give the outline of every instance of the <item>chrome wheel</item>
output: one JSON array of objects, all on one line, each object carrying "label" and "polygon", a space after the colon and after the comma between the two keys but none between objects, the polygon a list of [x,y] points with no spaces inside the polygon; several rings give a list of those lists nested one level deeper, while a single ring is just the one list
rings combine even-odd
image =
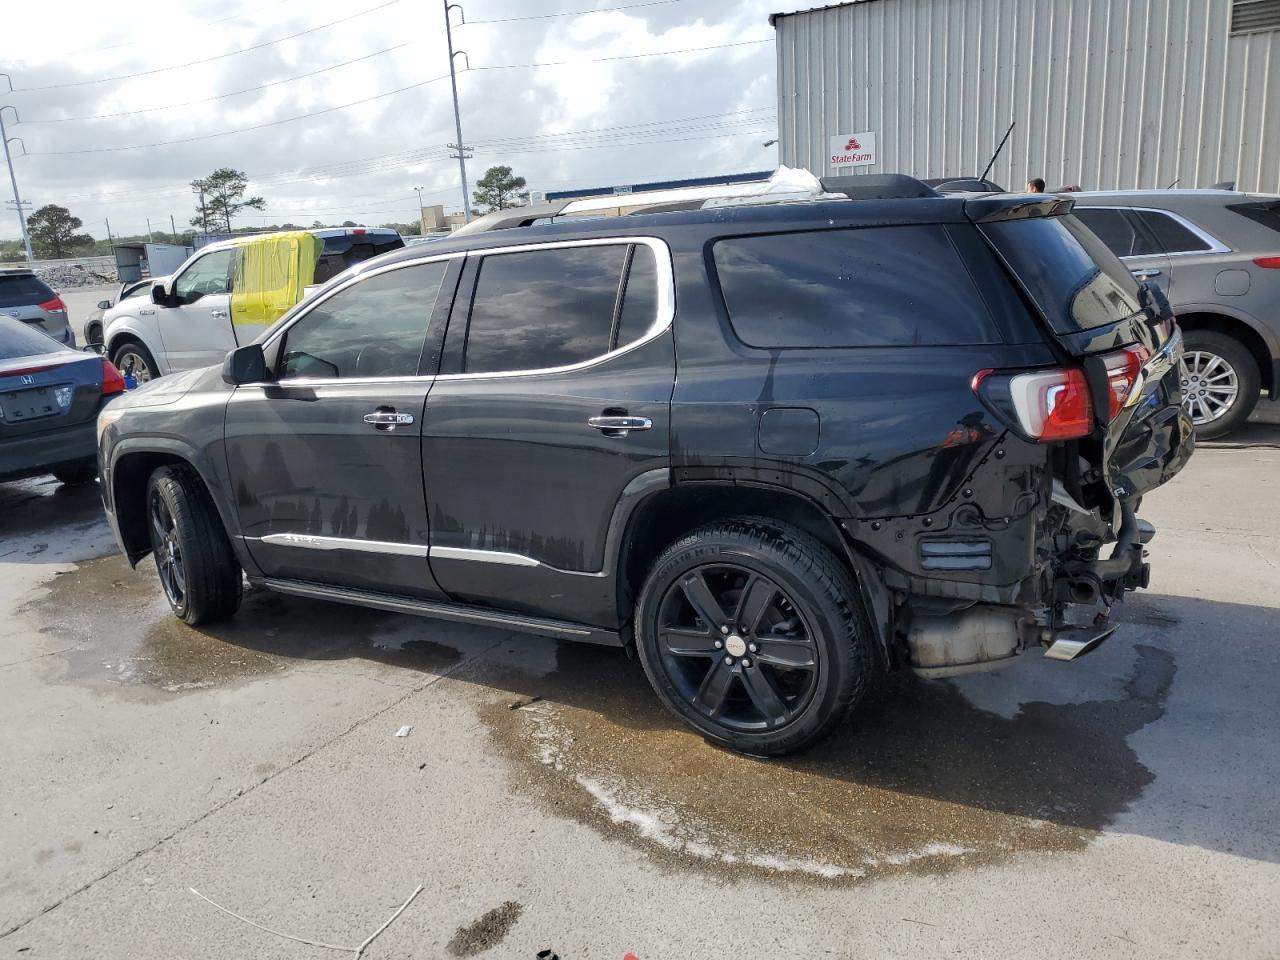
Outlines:
[{"label": "chrome wheel", "polygon": [[117,354],[116,365],[124,377],[132,376],[137,384],[148,383],[154,375],[145,358],[133,350],[126,348]]},{"label": "chrome wheel", "polygon": [[175,522],[171,511],[158,490],[152,490],[149,507],[150,530],[153,552],[161,584],[170,603],[176,608],[182,608],[186,597],[186,574]]},{"label": "chrome wheel", "polygon": [[686,703],[704,717],[729,730],[741,732],[777,730],[796,718],[812,700],[818,681],[819,648],[809,622],[793,599],[774,581],[756,571],[733,564],[708,564],[686,571],[668,589],[660,602],[655,632],[663,670]]},{"label": "chrome wheel", "polygon": [[1226,415],[1236,403],[1240,390],[1239,378],[1235,369],[1226,359],[1208,351],[1197,350],[1185,352],[1180,363],[1184,405],[1196,426],[1212,423]]}]

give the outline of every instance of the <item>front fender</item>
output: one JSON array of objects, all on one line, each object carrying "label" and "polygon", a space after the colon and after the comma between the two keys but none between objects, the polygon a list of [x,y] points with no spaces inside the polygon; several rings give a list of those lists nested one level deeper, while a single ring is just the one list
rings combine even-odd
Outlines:
[{"label": "front fender", "polygon": [[145,346],[160,368],[161,375],[166,375],[172,372],[157,324],[149,318],[145,318],[129,313],[114,317],[104,316],[102,323],[104,354],[109,357],[122,340],[129,338],[138,340]]}]

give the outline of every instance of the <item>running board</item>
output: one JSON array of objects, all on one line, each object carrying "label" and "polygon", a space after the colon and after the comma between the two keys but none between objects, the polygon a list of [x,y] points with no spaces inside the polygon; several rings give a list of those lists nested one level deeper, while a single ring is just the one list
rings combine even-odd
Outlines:
[{"label": "running board", "polygon": [[1044,657],[1062,661],[1071,661],[1079,658],[1095,649],[1114,634],[1118,627],[1112,626],[1093,636],[1079,630],[1064,631],[1059,633],[1047,648]]},{"label": "running board", "polygon": [[512,629],[520,632],[617,647],[624,646],[619,632],[589,625],[506,612],[349,589],[301,581],[265,578],[253,581],[257,585],[277,592],[303,597],[357,605],[397,613],[414,615],[443,620]]}]

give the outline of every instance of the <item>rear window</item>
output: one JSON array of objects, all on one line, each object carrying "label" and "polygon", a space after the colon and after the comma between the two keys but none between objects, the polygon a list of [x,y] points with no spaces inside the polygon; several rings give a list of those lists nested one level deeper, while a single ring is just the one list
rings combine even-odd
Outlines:
[{"label": "rear window", "polygon": [[1280,233],[1280,200],[1274,201],[1261,201],[1254,203],[1249,203],[1229,205],[1227,208],[1238,214]]},{"label": "rear window", "polygon": [[0,275],[0,307],[9,307],[35,305],[46,302],[56,296],[51,288],[34,275]]},{"label": "rear window", "polygon": [[942,225],[914,225],[818,231],[725,239],[713,244],[716,271],[734,332],[747,345],[763,348],[810,348],[980,344],[1000,341],[999,333],[969,273]]},{"label": "rear window", "polygon": [[1073,216],[1016,219],[985,224],[982,229],[1055,331],[1064,334],[1111,324],[1131,316],[1141,309],[1141,290],[1137,281],[1100,239]]},{"label": "rear window", "polygon": [[1181,253],[1211,250],[1211,244],[1173,217],[1164,213],[1153,211],[1135,211],[1136,215],[1149,230],[1162,250],[1169,253]]},{"label": "rear window", "polygon": [[42,333],[39,329],[6,317],[0,317],[0,360],[9,360],[58,352],[63,349],[62,345]]}]

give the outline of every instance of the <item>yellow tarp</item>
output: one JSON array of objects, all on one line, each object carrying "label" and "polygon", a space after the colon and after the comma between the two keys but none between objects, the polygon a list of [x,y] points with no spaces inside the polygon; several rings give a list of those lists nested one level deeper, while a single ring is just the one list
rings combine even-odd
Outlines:
[{"label": "yellow tarp", "polygon": [[305,287],[313,283],[316,265],[324,242],[305,230],[245,238],[236,242],[240,255],[234,274],[231,298],[231,316],[233,325],[269,326],[302,299]]}]

